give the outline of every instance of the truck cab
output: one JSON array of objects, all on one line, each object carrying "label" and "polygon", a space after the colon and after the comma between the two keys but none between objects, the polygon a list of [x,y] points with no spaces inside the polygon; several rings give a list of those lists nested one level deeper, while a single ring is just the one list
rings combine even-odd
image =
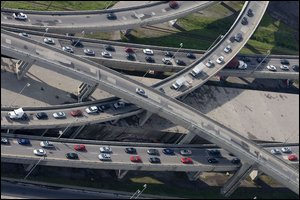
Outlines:
[{"label": "truck cab", "polygon": [[195,77],[200,73],[202,73],[200,72],[204,69],[202,68],[199,67],[199,66],[195,66],[197,67],[194,67],[190,73],[193,77]]},{"label": "truck cab", "polygon": [[25,119],[27,115],[25,113],[22,108],[17,108],[19,109],[16,109],[10,112],[8,112],[8,115],[10,119]]}]

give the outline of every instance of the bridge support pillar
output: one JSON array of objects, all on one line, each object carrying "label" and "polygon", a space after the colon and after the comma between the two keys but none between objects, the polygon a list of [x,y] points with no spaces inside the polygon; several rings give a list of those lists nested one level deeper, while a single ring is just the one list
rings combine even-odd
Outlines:
[{"label": "bridge support pillar", "polygon": [[92,85],[85,83],[81,83],[81,84],[78,88],[78,102],[82,102],[86,100],[87,98],[91,96],[96,89],[98,85],[98,83],[96,83]]},{"label": "bridge support pillar", "polygon": [[225,184],[221,190],[221,194],[225,196],[225,197],[229,197],[235,190],[239,185],[241,180],[242,180],[246,177],[251,173],[253,169],[253,165],[246,163],[244,163],[240,168]]},{"label": "bridge support pillar", "polygon": [[116,170],[117,178],[120,179],[125,178],[123,177],[127,174],[128,170]]},{"label": "bridge support pillar", "polygon": [[30,165],[26,164],[23,164],[23,166],[26,172],[28,172],[33,168],[35,164],[28,164]]},{"label": "bridge support pillar", "polygon": [[132,29],[128,29],[124,30],[121,30],[121,33],[125,36],[129,35]]},{"label": "bridge support pillar", "polygon": [[187,175],[189,180],[192,181],[196,181],[198,179],[202,172],[200,171],[196,172],[186,172]]},{"label": "bridge support pillar", "polygon": [[256,181],[261,174],[263,174],[263,172],[257,170],[253,170],[249,175],[253,181]]},{"label": "bridge support pillar", "polygon": [[143,126],[146,122],[152,115],[154,113],[147,111],[146,111],[142,113],[139,121],[139,126]]},{"label": "bridge support pillar", "polygon": [[77,128],[73,133],[71,136],[72,139],[75,139],[78,135],[86,126],[87,125],[85,125],[81,126],[77,127]]},{"label": "bridge support pillar", "polygon": [[196,135],[195,133],[189,131],[178,143],[179,144],[189,144]]},{"label": "bridge support pillar", "polygon": [[26,73],[34,63],[35,61],[35,60],[28,62],[24,62],[26,61],[19,60],[16,64],[16,69],[17,79],[20,80],[23,78]]}]

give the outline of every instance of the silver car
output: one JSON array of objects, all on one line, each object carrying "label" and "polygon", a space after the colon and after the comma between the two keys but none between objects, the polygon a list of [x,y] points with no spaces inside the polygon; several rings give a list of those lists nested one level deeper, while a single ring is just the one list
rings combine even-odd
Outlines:
[{"label": "silver car", "polygon": [[291,153],[291,151],[292,153],[291,148],[287,147],[284,147],[281,149],[283,153]]},{"label": "silver car", "polygon": [[276,148],[274,149],[272,149],[271,152],[273,154],[281,154],[280,150]]},{"label": "silver car", "polygon": [[86,55],[93,56],[95,55],[95,52],[93,50],[89,49],[84,49],[84,52]]},{"label": "silver car", "polygon": [[54,45],[55,43],[53,39],[51,38],[44,38],[44,42],[47,44],[51,44]]},{"label": "silver car", "polygon": [[53,113],[53,117],[58,119],[63,118],[67,117],[65,116],[67,115],[63,112],[55,112],[57,113]]},{"label": "silver car", "polygon": [[72,53],[74,52],[72,48],[68,46],[64,46],[63,48],[62,46],[62,50],[67,52]]},{"label": "silver car", "polygon": [[103,153],[112,153],[112,151],[111,147],[105,146],[104,147],[100,147],[100,152]]},{"label": "silver car", "polygon": [[33,152],[35,155],[40,156],[45,156],[46,155],[46,151],[43,149],[34,149]]},{"label": "silver car", "polygon": [[99,160],[104,161],[111,161],[111,157],[110,154],[104,153],[102,153],[98,155]]}]

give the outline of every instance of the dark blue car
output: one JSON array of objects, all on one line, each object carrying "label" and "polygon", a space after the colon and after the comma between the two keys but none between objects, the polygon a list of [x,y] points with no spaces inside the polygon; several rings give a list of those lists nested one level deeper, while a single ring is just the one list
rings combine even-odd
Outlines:
[{"label": "dark blue car", "polygon": [[19,140],[18,138],[18,143],[21,145],[29,145],[30,144],[30,140],[26,138],[20,138]]},{"label": "dark blue car", "polygon": [[173,150],[169,148],[165,148],[165,150],[164,148],[162,152],[167,155],[174,155],[174,150]]}]

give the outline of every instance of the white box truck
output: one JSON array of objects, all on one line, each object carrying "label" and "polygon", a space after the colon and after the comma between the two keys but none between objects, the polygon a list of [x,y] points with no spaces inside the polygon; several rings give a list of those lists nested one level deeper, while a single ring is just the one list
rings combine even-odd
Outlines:
[{"label": "white box truck", "polygon": [[18,108],[18,109],[13,110],[15,111],[8,112],[9,118],[12,119],[22,119],[23,118],[25,113],[24,112],[22,108]]},{"label": "white box truck", "polygon": [[190,73],[193,77],[195,77],[200,73],[202,73],[200,72],[204,69],[203,68],[199,66],[195,66],[197,67],[194,67]]}]

